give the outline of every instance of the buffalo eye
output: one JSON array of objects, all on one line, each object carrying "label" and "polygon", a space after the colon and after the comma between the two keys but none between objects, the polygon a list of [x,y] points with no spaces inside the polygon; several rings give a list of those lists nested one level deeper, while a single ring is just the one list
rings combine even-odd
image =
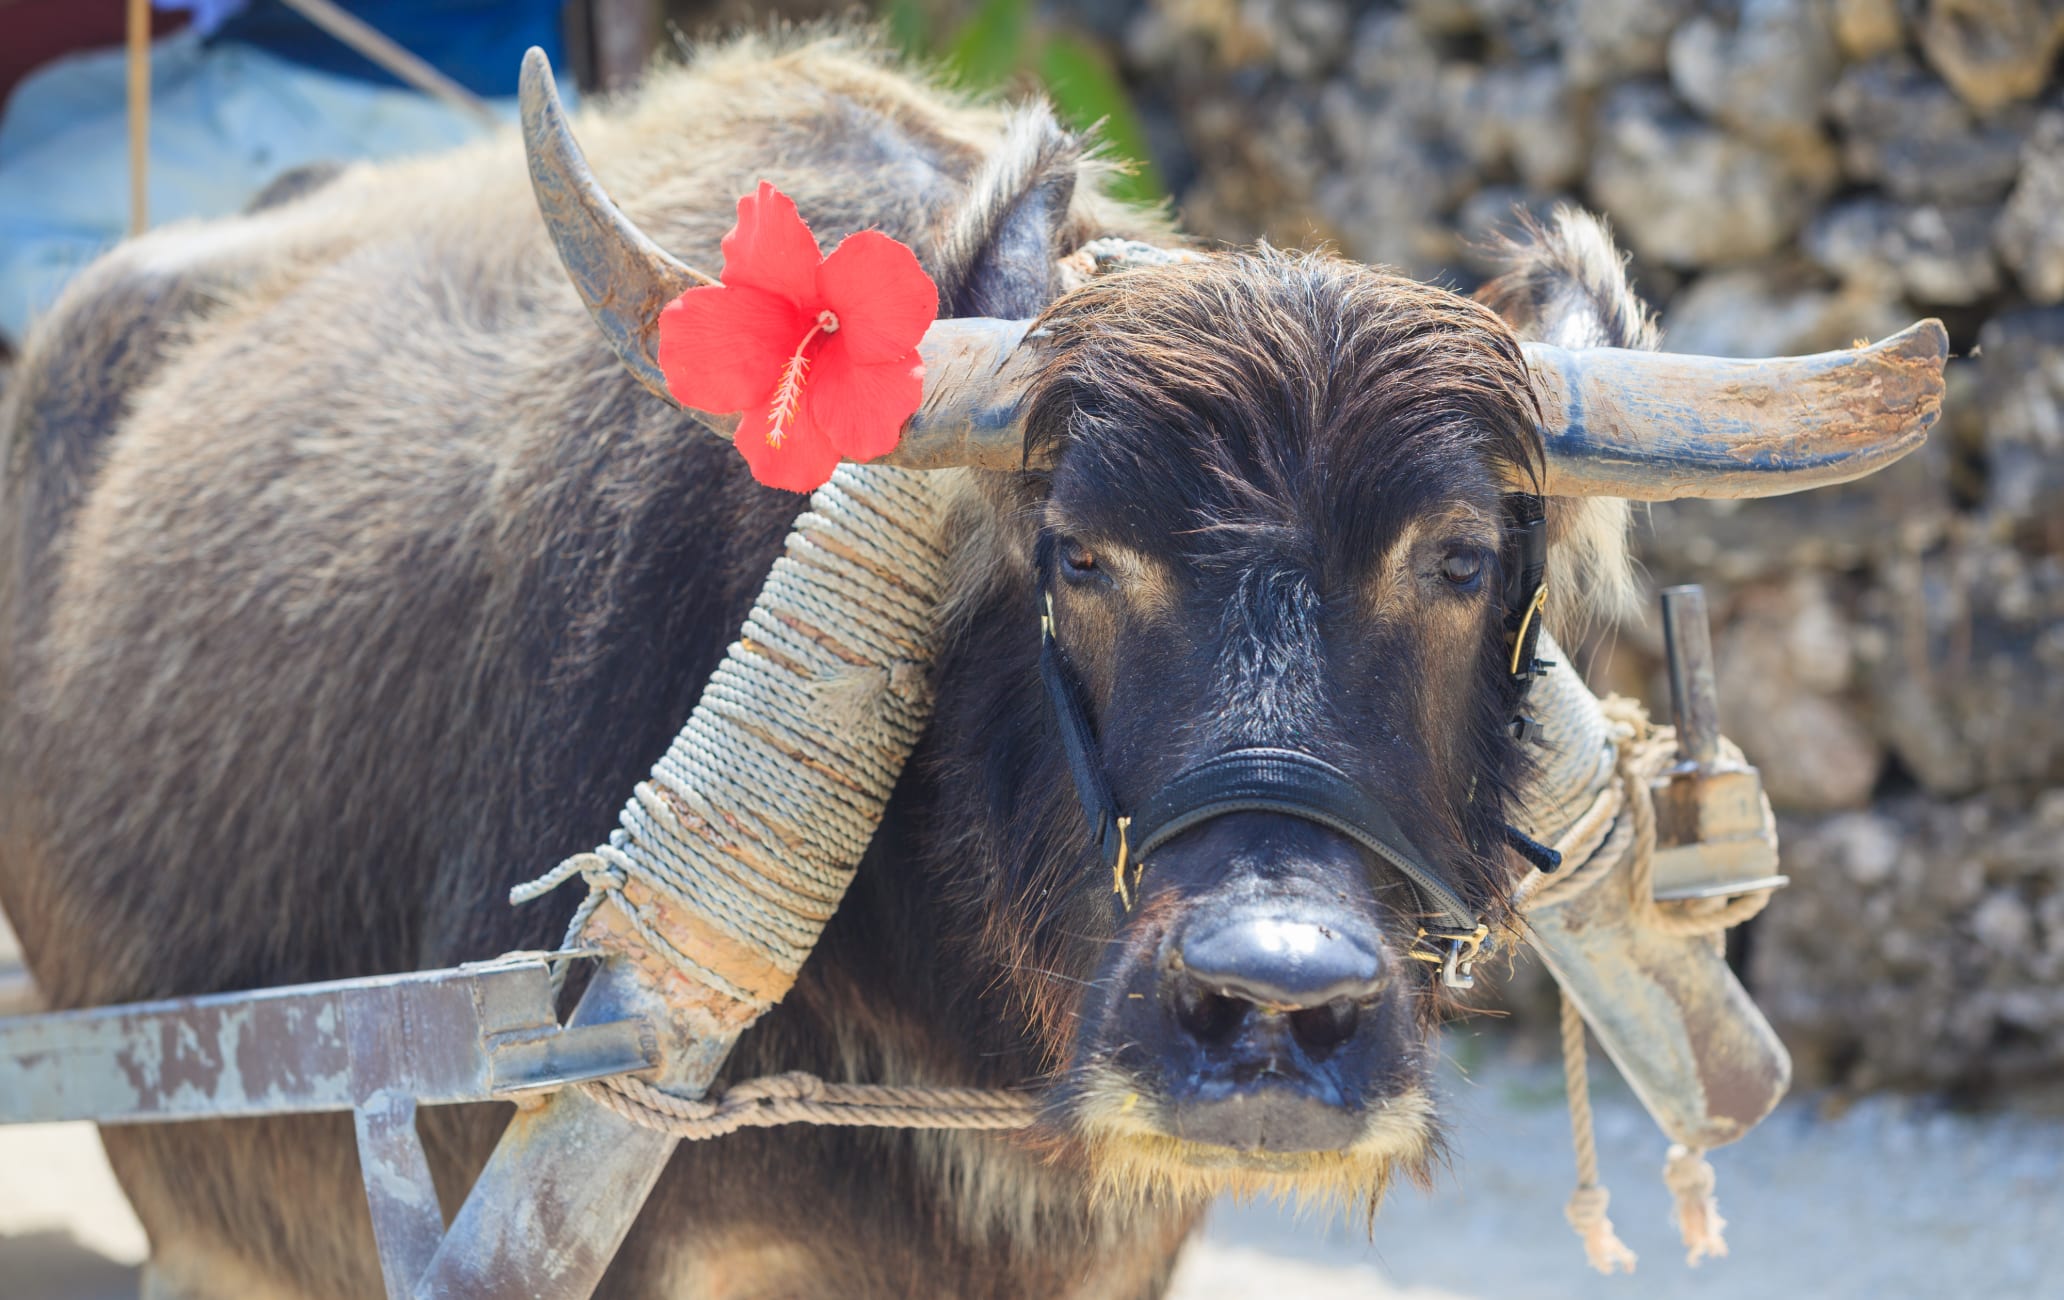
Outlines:
[{"label": "buffalo eye", "polygon": [[1473,592],[1481,586],[1485,563],[1485,556],[1482,550],[1472,547],[1452,549],[1444,555],[1440,563],[1440,571],[1443,578],[1457,590]]},{"label": "buffalo eye", "polygon": [[1064,579],[1073,584],[1085,584],[1108,581],[1108,577],[1099,565],[1095,553],[1081,543],[1072,539],[1062,539],[1057,548],[1060,572]]}]

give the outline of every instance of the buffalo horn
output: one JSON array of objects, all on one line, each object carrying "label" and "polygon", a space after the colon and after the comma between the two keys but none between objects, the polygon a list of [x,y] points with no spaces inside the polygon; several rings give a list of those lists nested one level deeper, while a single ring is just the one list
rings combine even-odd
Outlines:
[{"label": "buffalo horn", "polygon": [[[521,123],[535,198],[564,267],[610,347],[633,376],[649,390],[675,406],[657,361],[657,321],[662,308],[702,278],[651,241],[604,193],[569,129],[546,54],[534,47],[524,57],[520,85]],[[906,425],[900,445],[878,462],[908,468],[980,467],[1016,470],[1023,464],[1023,398],[1037,364],[1034,348],[1020,347],[1030,323],[986,318],[937,320],[919,345],[926,372],[923,404]],[[690,411],[698,420],[726,437],[736,432],[737,416]]]},{"label": "buffalo horn", "polygon": [[1639,500],[1763,497],[1841,483],[1872,473],[1919,447],[1940,413],[1948,338],[1941,322],[1929,318],[1870,346],[1793,358],[1737,360],[1610,348],[1570,350],[1533,342],[1523,345],[1542,409],[1549,495],[1618,497]]}]

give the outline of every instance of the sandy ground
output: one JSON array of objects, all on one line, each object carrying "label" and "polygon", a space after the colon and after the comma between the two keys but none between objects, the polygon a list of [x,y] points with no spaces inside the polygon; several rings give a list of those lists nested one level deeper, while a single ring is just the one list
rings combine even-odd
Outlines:
[{"label": "sandy ground", "polygon": [[[1182,1264],[1176,1300],[1524,1300],[1808,1297],[1814,1300],[2018,1300],[2064,1298],[2064,1121],[2008,1112],[1969,1117],[1920,1100],[1872,1097],[1839,1112],[1823,1098],[1795,1098],[1741,1144],[1715,1155],[1732,1257],[1685,1268],[1658,1173],[1664,1144],[1634,1100],[1598,1065],[1598,1129],[1615,1222],[1643,1262],[1633,1278],[1590,1274],[1560,1212],[1572,1176],[1559,1076],[1551,1067],[1516,1060],[1465,1035],[1450,1034],[1451,1052],[1475,1067],[1450,1066],[1445,1083],[1456,1141],[1453,1163],[1430,1195],[1406,1187],[1392,1196],[1370,1240],[1360,1227],[1262,1206],[1221,1206]],[[0,1300],[100,1300],[133,1295],[143,1238],[105,1167],[92,1129],[68,1125],[0,1129]]]}]

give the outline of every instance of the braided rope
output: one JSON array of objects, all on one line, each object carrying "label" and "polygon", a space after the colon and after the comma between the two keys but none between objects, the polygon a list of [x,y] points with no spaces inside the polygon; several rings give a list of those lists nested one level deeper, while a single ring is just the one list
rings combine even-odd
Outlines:
[{"label": "braided rope", "polygon": [[761,1077],[734,1085],[714,1098],[694,1099],[680,1097],[628,1076],[612,1077],[582,1085],[592,1097],[631,1122],[686,1140],[708,1140],[748,1127],[765,1127],[797,1123],[839,1126],[978,1130],[1007,1130],[1028,1127],[1037,1117],[1037,1101],[1022,1093],[991,1090],[834,1084],[803,1072]]},{"label": "braided rope", "polygon": [[1687,1249],[1687,1264],[1695,1266],[1707,1256],[1726,1256],[1728,1251],[1724,1236],[1725,1220],[1720,1216],[1715,1191],[1718,1177],[1702,1151],[1673,1143],[1668,1151],[1664,1168],[1664,1181],[1673,1194],[1680,1235]]},{"label": "braided rope", "polygon": [[1623,783],[1614,780],[1599,790],[1592,804],[1552,846],[1567,866],[1550,876],[1535,869],[1513,891],[1513,907],[1519,912],[1562,904],[1584,892],[1616,870],[1632,838],[1633,822],[1620,816],[1626,806]]},{"label": "braided rope", "polygon": [[1535,680],[1528,697],[1528,710],[1542,727],[1542,741],[1537,753],[1538,770],[1528,788],[1522,814],[1527,832],[1539,842],[1555,845],[1593,804],[1601,788],[1611,784],[1616,755],[1615,730],[1600,711],[1599,700],[1570,665],[1568,654],[1544,631],[1536,655],[1554,665]]},{"label": "braided rope", "polygon": [[606,844],[568,858],[543,877],[511,890],[511,902],[534,900],[579,875],[591,891],[573,917],[565,947],[578,947],[604,899],[613,900],[635,937],[691,979],[757,1014],[783,996],[840,901],[929,714],[933,616],[946,566],[945,518],[960,476],[842,464],[798,521],[735,642],[706,686],[693,715],[626,804]]},{"label": "braided rope", "polygon": [[1566,993],[1561,997],[1561,1038],[1578,1183],[1565,1208],[1566,1218],[1580,1237],[1591,1267],[1608,1275],[1618,1270],[1634,1272],[1637,1256],[1620,1240],[1608,1215],[1609,1193],[1599,1182],[1592,1109],[1589,1100],[1585,1028],[1580,1012]]}]

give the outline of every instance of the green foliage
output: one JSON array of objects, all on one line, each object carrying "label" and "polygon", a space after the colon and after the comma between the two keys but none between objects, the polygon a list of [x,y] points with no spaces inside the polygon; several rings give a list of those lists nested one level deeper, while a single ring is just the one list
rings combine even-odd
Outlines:
[{"label": "green foliage", "polygon": [[1114,188],[1121,197],[1144,202],[1158,201],[1164,194],[1149,160],[1143,124],[1106,50],[1081,34],[1048,25],[1036,18],[1034,0],[981,0],[955,25],[943,20],[937,5],[921,0],[886,0],[882,13],[892,39],[906,52],[938,63],[962,83],[980,89],[1006,88],[1025,81],[1039,85],[1053,102],[1060,117],[1075,130],[1097,129],[1110,155],[1122,161],[1131,171]]},{"label": "green foliage", "polygon": [[1001,85],[1025,69],[1020,54],[1033,44],[1027,40],[1031,17],[1029,0],[984,0],[943,48],[944,63],[969,84],[986,88]]}]

